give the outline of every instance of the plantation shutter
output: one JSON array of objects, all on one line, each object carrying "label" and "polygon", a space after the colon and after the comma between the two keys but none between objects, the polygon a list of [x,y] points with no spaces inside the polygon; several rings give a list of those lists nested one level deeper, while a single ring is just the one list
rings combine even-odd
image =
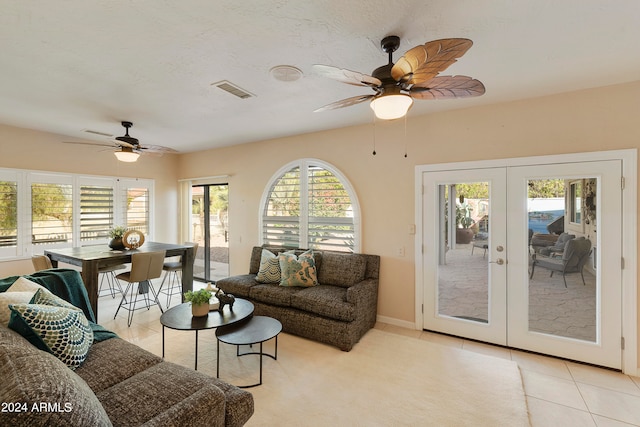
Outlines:
[{"label": "plantation shutter", "polygon": [[80,186],[80,229],[82,242],[105,239],[109,237],[109,231],[113,225],[114,221],[114,193],[112,187],[85,185]]},{"label": "plantation shutter", "polygon": [[263,242],[269,245],[291,247],[298,247],[300,239],[300,168],[297,167],[290,170],[283,175],[272,185],[267,202],[263,219]]},{"label": "plantation shutter", "polygon": [[317,166],[309,166],[308,171],[308,247],[339,250],[344,250],[348,248],[353,248],[354,230],[353,212],[349,195],[340,180],[329,171]]},{"label": "plantation shutter", "polygon": [[146,235],[149,233],[149,227],[150,193],[148,188],[144,187],[129,187],[124,189],[124,195],[126,202],[124,205],[123,217],[125,220],[125,226],[129,229],[134,229],[139,231]]},{"label": "plantation shutter", "polygon": [[262,221],[262,243],[266,245],[348,251],[353,251],[358,246],[357,242],[356,221],[353,204],[354,197],[346,187],[345,180],[320,161],[297,161],[298,165],[291,168],[282,168],[286,171],[274,179],[266,195]]}]

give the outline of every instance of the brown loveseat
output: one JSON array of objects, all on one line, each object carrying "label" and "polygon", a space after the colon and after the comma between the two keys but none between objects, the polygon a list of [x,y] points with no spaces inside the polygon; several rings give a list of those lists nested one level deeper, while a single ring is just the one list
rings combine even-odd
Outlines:
[{"label": "brown loveseat", "polygon": [[251,301],[255,306],[254,315],[263,315],[278,319],[282,324],[285,332],[333,345],[348,352],[376,322],[380,257],[376,255],[359,254],[319,250],[313,252],[319,285],[310,287],[288,287],[270,283],[259,283],[256,279],[260,266],[262,250],[266,249],[275,254],[292,250],[299,255],[305,250],[299,249],[287,249],[280,247],[253,247],[248,274],[229,277],[217,281],[215,285],[225,292]]},{"label": "brown loveseat", "polygon": [[[74,371],[53,355],[37,348],[16,332],[0,324],[0,401],[4,405],[0,414],[0,425],[23,426],[211,426],[241,426],[252,416],[254,408],[253,398],[250,393],[217,379],[185,367],[171,363],[118,337],[110,337],[93,343],[85,361]],[[80,294],[86,296],[79,274],[72,270],[57,269],[27,277],[42,285],[49,284],[48,274],[55,279],[60,279],[75,292],[75,283],[81,286]],[[97,325],[96,336],[105,331]],[[6,280],[0,280],[0,292],[5,291],[2,287]],[[93,314],[85,310],[90,320]],[[58,295],[69,300],[69,295]],[[50,290],[55,293],[55,285]]]}]

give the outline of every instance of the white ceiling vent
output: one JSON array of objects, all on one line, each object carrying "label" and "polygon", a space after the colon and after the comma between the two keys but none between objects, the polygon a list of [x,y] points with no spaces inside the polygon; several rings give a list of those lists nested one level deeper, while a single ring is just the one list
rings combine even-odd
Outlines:
[{"label": "white ceiling vent", "polygon": [[112,138],[114,137],[114,135],[103,132],[91,130],[89,129],[83,129],[82,131],[90,134]]},{"label": "white ceiling vent", "polygon": [[242,99],[246,99],[248,98],[255,97],[255,95],[226,80],[224,80],[211,84],[214,86],[229,93],[238,97]]}]

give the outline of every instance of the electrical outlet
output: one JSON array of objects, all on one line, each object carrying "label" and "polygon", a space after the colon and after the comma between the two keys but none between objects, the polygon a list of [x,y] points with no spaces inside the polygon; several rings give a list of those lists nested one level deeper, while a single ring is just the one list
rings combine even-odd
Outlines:
[{"label": "electrical outlet", "polygon": [[405,249],[404,247],[400,247],[397,252],[398,256],[403,257],[405,256]]},{"label": "electrical outlet", "polygon": [[415,224],[409,224],[408,229],[408,231],[410,235],[414,235],[416,232],[416,228]]}]

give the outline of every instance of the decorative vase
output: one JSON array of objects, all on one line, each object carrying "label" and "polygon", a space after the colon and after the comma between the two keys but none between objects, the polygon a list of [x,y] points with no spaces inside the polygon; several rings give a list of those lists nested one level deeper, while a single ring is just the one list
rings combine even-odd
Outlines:
[{"label": "decorative vase", "polygon": [[209,312],[209,305],[208,303],[204,303],[202,304],[192,304],[191,306],[192,312],[192,316],[195,317],[200,317],[207,316]]},{"label": "decorative vase", "polygon": [[111,240],[108,245],[111,249],[116,250],[123,250],[125,247],[123,241],[121,237],[116,237]]}]

